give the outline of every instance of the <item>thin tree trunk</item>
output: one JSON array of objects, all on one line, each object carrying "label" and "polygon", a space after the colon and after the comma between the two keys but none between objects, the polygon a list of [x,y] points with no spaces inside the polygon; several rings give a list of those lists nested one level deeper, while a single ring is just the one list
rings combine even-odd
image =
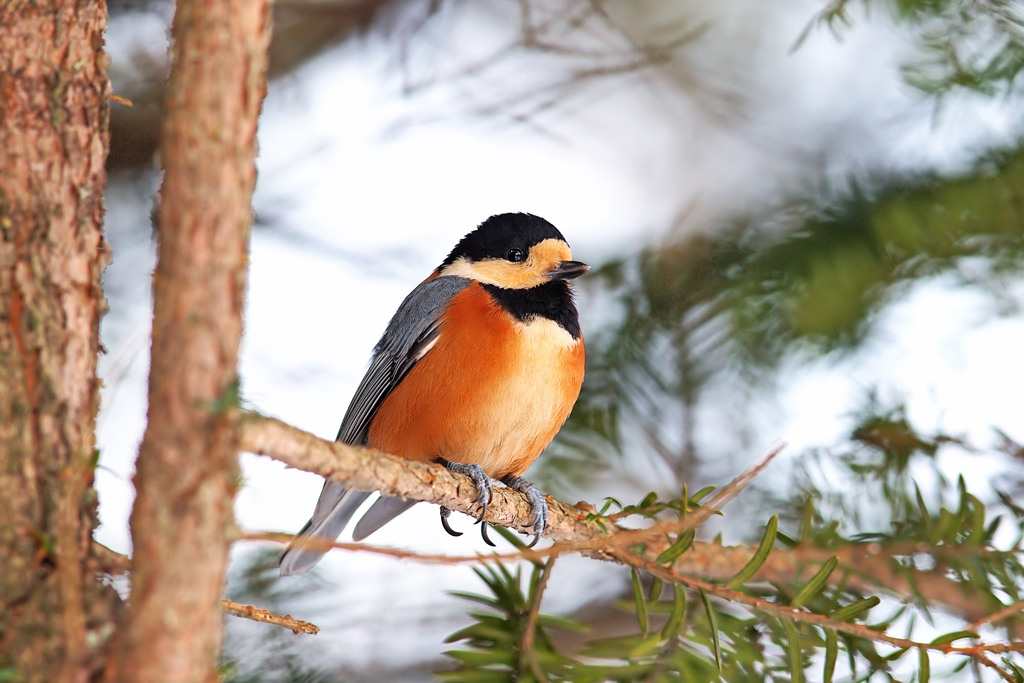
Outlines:
[{"label": "thin tree trunk", "polygon": [[98,384],[95,373],[99,350],[98,325],[105,306],[99,279],[109,255],[102,237],[104,166],[108,148],[108,59],[102,48],[107,16],[103,1],[40,0],[0,3],[0,558],[0,670],[12,668],[16,680],[85,681],[102,665],[102,650],[112,630],[113,591],[103,588],[86,565],[96,519],[94,422],[98,406]]},{"label": "thin tree trunk", "polygon": [[154,282],[154,318],[148,423],[137,465],[137,496],[131,522],[134,549],[129,618],[118,636],[118,645],[106,677],[121,681],[214,681],[221,640],[220,600],[233,521],[233,498],[238,482],[238,434],[232,418],[237,390],[237,355],[241,332],[253,187],[256,123],[266,84],[266,52],[269,39],[269,5],[265,0],[179,0],[174,23],[174,51],[162,150],[165,172],[159,216],[159,259]]}]

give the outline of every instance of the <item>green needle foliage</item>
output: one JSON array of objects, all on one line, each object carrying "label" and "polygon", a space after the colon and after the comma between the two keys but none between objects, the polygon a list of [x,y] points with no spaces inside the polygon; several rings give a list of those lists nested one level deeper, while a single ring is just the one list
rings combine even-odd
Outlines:
[{"label": "green needle foliage", "polygon": [[[642,543],[615,556],[624,562],[620,594],[591,601],[612,614],[581,637],[582,622],[542,610],[549,564],[480,567],[483,589],[460,596],[474,605],[469,625],[450,636],[449,667],[438,675],[448,681],[665,681],[916,680],[961,676],[1023,681],[1024,618],[1010,613],[991,623],[984,620],[1023,599],[1024,448],[1007,433],[993,428],[994,444],[973,444],[961,435],[917,429],[904,406],[885,402],[869,390],[862,406],[851,406],[848,437],[836,445],[795,454],[786,465],[789,479],[758,482],[744,493],[742,514],[726,507],[725,526],[732,538],[749,541],[729,571],[705,574],[693,554],[711,552],[699,529],[674,534],[649,557]],[[710,459],[690,437],[707,385],[728,375],[757,387],[793,358],[814,360],[853,352],[870,334],[880,308],[917,282],[940,276],[990,296],[992,316],[1019,312],[1005,283],[1020,280],[1024,256],[1024,152],[1018,151],[958,180],[927,179],[859,194],[826,209],[795,206],[774,231],[754,221],[646,251],[594,269],[585,297],[602,297],[617,314],[587,336],[589,366],[582,397],[552,451],[540,463],[549,478],[572,478],[571,494],[578,496],[588,474],[607,467],[628,477],[645,472],[668,473],[642,489],[659,488],[634,503],[609,499],[587,521],[601,525],[677,520],[708,502],[713,487],[690,493],[699,462]],[[958,475],[949,458],[980,467],[992,473],[989,483]],[[250,680],[240,661],[234,680]],[[295,680],[309,672],[281,672]]]},{"label": "green needle foliage", "polygon": [[[958,178],[925,177],[888,182],[878,188],[862,188],[825,206],[812,202],[795,203],[769,216],[752,216],[605,263],[579,282],[586,298],[608,313],[603,325],[587,331],[588,365],[582,395],[565,427],[540,463],[540,477],[555,494],[579,495],[580,481],[600,463],[628,480],[656,468],[676,478],[664,482],[665,489],[677,489],[709,456],[696,441],[696,422],[706,409],[733,420],[741,434],[746,425],[742,410],[707,401],[722,397],[708,389],[728,385],[736,404],[779,381],[778,368],[831,359],[857,352],[875,329],[881,310],[918,284],[941,278],[950,285],[987,296],[994,316],[1015,315],[1021,306],[1012,293],[1024,266],[1024,151],[1019,150],[980,161],[974,172]],[[874,424],[864,418],[861,439],[886,441],[892,457],[905,457],[919,448],[898,415],[880,416]],[[650,489],[653,483],[639,479],[637,486]]]},{"label": "green needle foliage", "polygon": [[[570,680],[574,662],[559,652],[548,630],[581,631],[586,627],[573,620],[537,613],[544,585],[542,577],[546,565],[533,563],[524,589],[522,566],[512,571],[502,564],[474,569],[491,594],[453,593],[458,597],[487,609],[470,613],[473,623],[447,637],[446,642],[461,642],[467,647],[446,651],[446,655],[458,662],[458,668],[439,673],[438,678],[449,681],[501,681],[512,680],[535,681]],[[498,529],[506,539],[522,548],[522,542],[503,529]]]},{"label": "green needle foliage", "polygon": [[[501,565],[478,570],[487,591],[459,596],[489,608],[472,614],[473,624],[450,637],[465,647],[448,653],[460,666],[441,675],[445,680],[698,681],[874,680],[879,675],[894,681],[929,681],[933,675],[955,675],[970,665],[978,676],[1022,681],[1024,619],[1019,613],[992,625],[985,618],[1024,598],[1024,512],[1004,490],[970,492],[963,477],[939,483],[925,493],[912,476],[922,465],[933,464],[941,450],[965,446],[950,437],[917,433],[899,409],[866,419],[852,430],[848,454],[829,454],[828,462],[847,465],[830,490],[819,481],[808,487],[813,467],[796,471],[794,496],[769,503],[786,513],[771,516],[747,562],[726,578],[701,577],[701,562],[677,571],[695,548],[691,532],[658,556],[658,569],[639,560],[623,569],[628,598],[614,603],[622,618],[610,619],[619,635],[592,639],[570,646],[559,637],[559,630],[584,628],[579,622],[541,614],[531,621],[526,615],[540,607],[546,582],[537,579],[545,564],[528,565],[529,577]],[[631,507],[607,501],[602,516],[614,506],[622,508],[616,519],[628,514],[650,520],[681,518],[698,507],[710,490],[689,497],[685,489],[679,499],[662,500],[650,495]],[[846,513],[865,505],[885,481],[886,504],[864,519]],[[524,638],[524,628],[535,628],[532,638]],[[786,562],[772,563],[781,554]]]},{"label": "green needle foliage", "polygon": [[894,20],[909,28],[916,38],[917,54],[903,66],[904,77],[908,83],[931,95],[943,95],[958,89],[971,91],[990,96],[1012,92],[1016,77],[1024,67],[1024,13],[1018,3],[993,0],[831,0],[801,38],[817,24],[825,24],[837,34],[855,22],[854,11],[861,7],[867,12],[874,8],[887,12]]}]

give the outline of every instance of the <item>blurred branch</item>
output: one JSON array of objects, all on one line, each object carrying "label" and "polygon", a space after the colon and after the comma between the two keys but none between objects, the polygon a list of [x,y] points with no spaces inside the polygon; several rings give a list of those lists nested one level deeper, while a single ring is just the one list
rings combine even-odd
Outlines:
[{"label": "blurred branch", "polygon": [[[418,95],[438,86],[473,82],[473,99],[468,106],[462,98],[459,102],[459,114],[477,117],[505,119],[513,123],[530,125],[542,133],[552,134],[540,126],[537,120],[541,115],[556,108],[564,108],[571,98],[590,91],[595,82],[605,84],[624,74],[635,74],[664,66],[679,57],[679,49],[701,38],[708,26],[684,19],[661,23],[643,30],[640,37],[615,15],[629,12],[627,6],[602,0],[517,0],[518,30],[490,52],[448,70],[426,69],[422,65],[429,60],[412,55],[411,44],[414,30],[402,46],[403,92],[407,95]],[[418,114],[395,125],[396,129],[412,124],[423,124],[451,116],[451,112],[429,115]],[[521,78],[509,79],[502,71],[514,60],[519,60]],[[526,65],[526,59],[542,60],[536,68]],[[691,82],[691,90],[702,84]]]},{"label": "blurred branch", "polygon": [[97,573],[107,573],[113,575],[120,575],[127,574],[131,569],[131,558],[115,551],[100,543],[94,540],[91,549],[92,570]]},{"label": "blurred branch", "polygon": [[[221,603],[224,612],[235,616],[277,625],[290,629],[296,634],[303,633],[314,635],[319,632],[319,628],[313,624],[296,619],[288,615],[282,616],[274,614],[266,610],[224,599]],[[115,551],[96,541],[92,541],[92,570],[98,573],[108,573],[114,575],[121,575],[128,574],[131,570],[131,558]]]},{"label": "blurred branch", "polygon": [[224,612],[234,616],[250,619],[255,621],[277,625],[288,629],[297,635],[301,634],[316,635],[319,631],[319,627],[311,623],[296,619],[289,615],[276,615],[264,609],[260,609],[250,605],[244,605],[224,598],[221,603]]},{"label": "blurred branch", "polygon": [[[994,671],[1006,680],[1012,681],[1016,680],[1013,676],[989,659],[988,655],[1024,651],[1024,642],[986,642],[978,640],[969,646],[955,646],[950,642],[922,642],[890,635],[884,631],[866,625],[834,619],[802,608],[795,608],[682,574],[670,568],[649,562],[638,556],[622,558],[624,562],[642,568],[653,576],[675,583],[679,583],[693,590],[706,592],[733,603],[741,604],[772,616],[889,644],[899,649],[913,649],[965,656]],[[965,633],[962,638],[973,637]]]},{"label": "blurred branch", "polygon": [[[547,587],[553,565],[556,558],[552,556],[544,563],[529,603],[529,607],[519,643],[519,652],[524,654],[530,668],[530,672],[539,682],[546,679],[537,660],[536,651],[534,647],[536,634],[536,629],[540,613],[541,600]],[[519,671],[517,677],[525,676],[526,671]]]},{"label": "blurred branch", "polygon": [[[464,84],[472,80],[494,91],[480,96],[481,101],[464,109],[466,98],[457,97],[458,115],[506,119],[539,127],[534,119],[555,107],[564,107],[570,97],[623,74],[637,73],[667,64],[677,56],[679,48],[702,37],[707,26],[676,22],[649,32],[661,37],[638,37],[615,15],[616,6],[604,0],[517,0],[519,25],[510,31],[507,40],[479,59],[460,58],[453,68],[437,73],[439,60],[413,52],[418,43],[432,50],[438,41],[428,37],[417,42],[429,22],[455,3],[438,0],[288,0],[274,4],[269,78],[284,77],[329,48],[373,29],[395,44],[404,96],[416,96],[441,85]],[[116,90],[139,106],[112,109],[110,169],[143,167],[151,163],[158,144],[167,71],[162,45],[157,49],[135,51],[126,65],[116,64],[111,77]],[[510,79],[499,70],[525,55],[547,60],[542,68],[519,68],[520,78]],[[394,128],[450,117],[452,112],[435,115],[416,114],[411,120],[400,120]],[[446,39],[441,42],[445,55],[457,53]],[[505,17],[499,16],[493,23],[505,26]],[[696,80],[688,84],[691,89],[700,85]]]},{"label": "blurred branch", "polygon": [[[284,0],[273,5],[273,33],[269,53],[269,78],[274,79],[289,74],[320,53],[352,36],[367,30],[396,3],[391,0]],[[144,49],[140,48],[130,55],[129,63],[114,64],[112,68],[112,82],[118,93],[137,105],[131,108],[115,107],[111,109],[111,150],[108,160],[108,169],[143,167],[151,164],[159,143],[168,70],[164,44]],[[129,1],[112,6],[112,11],[151,11],[148,2]]]}]

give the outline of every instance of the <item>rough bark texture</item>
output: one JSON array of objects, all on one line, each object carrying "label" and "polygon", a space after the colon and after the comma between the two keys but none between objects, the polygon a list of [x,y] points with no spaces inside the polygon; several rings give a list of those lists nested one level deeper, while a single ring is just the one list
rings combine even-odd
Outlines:
[{"label": "rough bark texture", "polygon": [[232,407],[237,393],[237,353],[242,330],[242,314],[253,191],[256,123],[266,84],[266,51],[269,38],[269,6],[264,0],[179,0],[173,28],[174,48],[162,150],[165,173],[158,221],[159,257],[154,283],[154,319],[147,427],[137,465],[135,505],[131,519],[134,552],[129,616],[107,673],[108,681],[214,681],[221,639],[220,603],[230,534],[233,527],[233,495],[238,484],[237,439]]},{"label": "rough bark texture", "polygon": [[[368,491],[378,490],[385,495],[432,502],[474,517],[479,517],[480,507],[476,502],[477,489],[468,477],[437,465],[406,460],[383,452],[338,442],[326,441],[274,418],[268,418],[251,412],[243,414],[240,421],[242,449],[256,454],[270,456],[295,468],[338,479],[347,487]],[[581,542],[607,538],[607,533],[595,522],[587,521],[593,506],[575,507],[548,497],[548,505],[551,516],[544,537],[559,541]],[[487,522],[527,533],[531,532],[532,509],[525,496],[505,487],[495,486],[485,518]]]},{"label": "rough bark texture", "polygon": [[0,2],[0,558],[0,677],[17,680],[86,681],[102,664],[103,648],[111,632],[112,592],[102,587],[87,566],[97,503],[92,483],[95,460],[94,425],[98,404],[97,359],[99,351],[98,326],[104,306],[99,276],[109,257],[102,237],[104,166],[108,148],[107,56],[102,49],[107,17],[103,0]]},{"label": "rough bark texture", "polygon": [[[278,420],[244,412],[240,420],[242,449],[272,457],[290,466],[339,480],[350,488],[369,491],[380,490],[384,495],[429,501],[477,518],[480,511],[471,479],[436,465],[414,462],[374,450],[324,440]],[[881,544],[874,543],[827,549],[804,546],[773,550],[753,578],[781,585],[800,585],[808,581],[824,562],[835,555],[844,571],[833,572],[829,583],[870,594],[882,590],[902,601],[922,596],[929,604],[940,605],[972,621],[989,615],[990,607],[964,591],[949,576],[942,548],[920,544]],[[541,548],[531,559],[555,553],[572,552],[640,567],[654,566],[688,576],[723,582],[737,575],[755,552],[754,546],[732,546],[696,541],[669,566],[657,559],[677,538],[670,523],[658,533],[626,528],[607,519],[599,520],[592,505],[582,502],[573,506],[548,497],[550,520],[544,535],[557,543],[551,548]],[[529,534],[530,507],[525,497],[504,487],[496,487],[484,520]],[[893,557],[934,555],[937,567],[927,571],[909,571],[886,560]],[[409,551],[381,549],[382,554],[442,562],[460,561],[443,555],[427,556]],[[735,487],[738,480],[750,481],[779,449],[724,488]],[[983,548],[961,551],[950,549],[949,556],[985,553]],[[267,534],[263,538],[278,540],[279,534]]]}]

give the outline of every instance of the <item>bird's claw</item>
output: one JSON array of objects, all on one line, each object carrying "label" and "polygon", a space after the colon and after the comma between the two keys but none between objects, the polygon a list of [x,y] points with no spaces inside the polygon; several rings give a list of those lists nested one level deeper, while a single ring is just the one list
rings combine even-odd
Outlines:
[{"label": "bird's claw", "polygon": [[490,539],[487,532],[490,524],[484,523],[481,526],[481,536],[483,540],[488,546],[493,547],[498,547]]},{"label": "bird's claw", "polygon": [[451,514],[451,510],[443,506],[440,507],[441,518],[441,522],[444,529],[450,536],[457,537],[463,535],[463,533],[453,530],[448,523],[448,518]]},{"label": "bird's claw", "polygon": [[[490,478],[479,465],[455,463],[438,457],[435,461],[453,472],[464,474],[472,480],[477,489],[476,502],[481,506],[481,511],[477,520],[478,524],[483,523],[487,508],[493,497],[493,490]],[[447,532],[454,536],[462,535],[452,530],[447,521],[450,511],[442,507],[442,524]],[[486,529],[482,533],[485,541],[492,545],[486,535]]]},{"label": "bird's claw", "polygon": [[[476,501],[482,509],[476,523],[481,524],[481,535],[485,543],[492,547],[496,545],[488,538],[487,525],[484,521],[488,505],[494,496],[491,480],[479,465],[455,463],[439,457],[434,461],[443,465],[451,471],[466,475],[472,480],[477,489]],[[508,475],[501,480],[507,487],[525,495],[531,506],[533,516],[529,523],[535,534],[533,539],[527,548],[532,548],[537,544],[549,521],[549,511],[546,500],[536,485],[518,476]],[[451,511],[443,506],[440,508],[442,525],[447,533],[453,536],[460,536],[462,532],[455,532],[447,522]]]},{"label": "bird's claw", "polygon": [[531,504],[533,516],[528,525],[533,527],[535,537],[526,548],[532,548],[537,544],[548,523],[549,517],[549,512],[546,500],[536,485],[520,477],[509,475],[501,480],[506,486],[525,495]]}]

